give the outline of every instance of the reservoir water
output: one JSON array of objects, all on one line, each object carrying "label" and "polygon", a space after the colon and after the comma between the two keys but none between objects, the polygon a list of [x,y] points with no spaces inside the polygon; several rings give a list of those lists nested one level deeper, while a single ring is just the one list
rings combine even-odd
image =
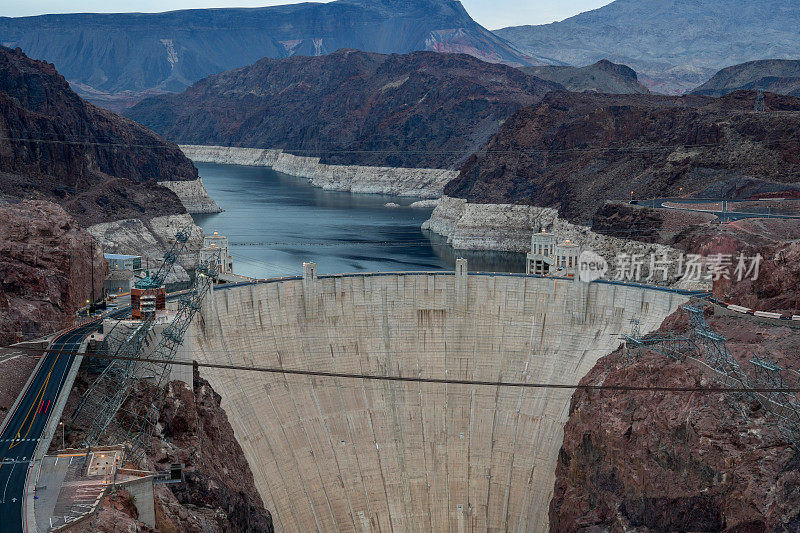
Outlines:
[{"label": "reservoir water", "polygon": [[[522,254],[483,252],[455,252],[440,236],[419,229],[433,209],[408,207],[416,199],[382,195],[327,191],[311,186],[307,180],[277,172],[269,168],[201,163],[195,163],[209,193],[225,211],[217,214],[193,216],[207,234],[216,231],[229,238],[235,273],[259,278],[301,274],[302,261],[316,261],[319,273],[453,269],[456,257],[467,257],[470,271],[524,272],[524,258]],[[385,207],[386,203],[396,203],[401,207]]]}]

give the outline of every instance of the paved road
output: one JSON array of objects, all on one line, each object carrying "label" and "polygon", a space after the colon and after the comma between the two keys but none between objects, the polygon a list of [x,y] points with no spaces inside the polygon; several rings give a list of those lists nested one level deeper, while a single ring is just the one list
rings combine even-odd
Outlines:
[{"label": "paved road", "polygon": [[11,415],[0,433],[0,508],[0,533],[22,531],[22,518],[26,479],[32,456],[65,381],[73,358],[69,353],[77,351],[86,336],[97,328],[97,323],[88,323],[62,334],[56,338],[49,353],[44,356],[37,368],[36,374],[26,390],[23,398]]},{"label": "paved road", "polygon": [[[769,213],[746,212],[734,211],[725,211],[709,209],[671,206],[663,205],[668,202],[684,204],[695,204],[699,205],[703,204],[718,203],[724,201],[721,199],[700,199],[678,198],[657,198],[648,200],[635,200],[630,203],[656,209],[669,209],[681,211],[698,212],[709,213],[724,221],[732,221],[751,218],[795,219],[800,219],[800,215],[789,215]],[[736,202],[733,200],[724,200],[728,202]]]}]

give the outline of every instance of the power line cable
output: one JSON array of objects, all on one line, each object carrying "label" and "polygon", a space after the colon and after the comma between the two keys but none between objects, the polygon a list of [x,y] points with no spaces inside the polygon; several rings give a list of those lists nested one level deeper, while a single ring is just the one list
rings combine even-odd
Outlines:
[{"label": "power line cable", "polygon": [[[215,363],[204,363],[182,360],[173,360],[170,364],[184,366],[196,366],[204,368],[304,376],[398,382],[504,387],[539,389],[602,390],[625,392],[638,392],[700,393],[708,394],[754,392],[759,393],[800,393],[800,387],[782,387],[778,388],[760,387],[736,387],[714,386],[705,387],[689,386],[618,385],[610,384],[599,385],[517,382],[494,380],[475,380],[451,378],[430,378],[424,377],[380,375],[340,372],[331,372],[273,367],[255,366]],[[157,359],[130,357],[49,350],[45,352],[74,356],[81,355],[92,358],[125,360],[149,363],[164,364],[163,360]]]}]

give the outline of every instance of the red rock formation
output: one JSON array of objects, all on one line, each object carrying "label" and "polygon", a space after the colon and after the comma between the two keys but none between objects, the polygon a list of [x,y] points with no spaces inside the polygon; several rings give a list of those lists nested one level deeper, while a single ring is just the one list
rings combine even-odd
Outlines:
[{"label": "red rock formation", "polygon": [[757,310],[779,312],[789,314],[800,314],[800,243],[791,243],[783,245],[775,245],[759,250],[764,258],[759,270],[757,279],[751,280],[752,276],[741,281],[721,279],[714,284],[715,296],[725,302],[741,305]]},{"label": "red rock formation", "polygon": [[[167,471],[172,463],[183,463],[185,467],[183,483],[155,486],[156,531],[164,533],[213,533],[246,532],[273,533],[272,519],[255,486],[251,470],[225,413],[220,404],[221,398],[194,368],[194,389],[183,382],[169,382],[158,426],[147,451],[146,468],[155,471]],[[115,532],[123,523],[126,531],[149,531],[144,525],[136,520],[135,510],[122,506],[118,500],[106,502],[101,511],[81,531]],[[154,392],[153,384],[142,382],[116,419],[121,422],[129,411],[140,409],[148,404]],[[69,396],[64,413],[66,422],[93,378],[83,367]],[[70,423],[66,436],[67,445],[79,445],[85,428]]]},{"label": "red rock formation", "polygon": [[116,532],[147,533],[164,530],[154,529],[137,520],[138,516],[138,511],[130,494],[122,488],[106,495],[101,503],[99,508],[95,514],[75,524],[60,531],[64,533],[83,533]]},{"label": "red rock formation", "polygon": [[273,528],[271,515],[264,506],[255,486],[251,470],[224,411],[220,406],[221,398],[195,368],[193,391],[184,382],[174,381],[169,384],[165,403],[160,416],[162,433],[154,436],[148,457],[156,469],[168,470],[170,463],[178,462],[186,465],[183,483],[161,488],[159,492],[160,505],[163,511],[162,521],[173,523],[177,531],[247,531],[271,533]]},{"label": "red rock formation", "polygon": [[[26,201],[19,204],[0,206],[0,294],[0,346],[16,341],[17,332],[21,332],[27,338],[56,331],[73,323],[76,310],[84,305],[91,294],[91,273],[90,235],[79,227],[76,221],[60,207],[50,202]],[[100,245],[94,245],[95,297],[102,296],[105,265]]]},{"label": "red rock formation", "polygon": [[[800,476],[798,458],[757,403],[740,403],[750,416],[746,419],[734,408],[730,398],[720,394],[600,391],[580,390],[574,394],[557,467],[555,489],[550,508],[551,531],[673,531],[784,532],[800,530]],[[600,360],[581,384],[621,384],[643,386],[709,386],[717,384],[711,375],[686,362],[679,362],[654,352],[646,352],[628,367],[620,350]],[[714,329],[728,337],[728,348],[744,367],[754,351],[761,356],[767,353],[787,369],[800,367],[800,331],[791,328],[766,326],[740,318],[721,317],[710,320]],[[676,312],[661,329],[685,329],[686,318]]]}]

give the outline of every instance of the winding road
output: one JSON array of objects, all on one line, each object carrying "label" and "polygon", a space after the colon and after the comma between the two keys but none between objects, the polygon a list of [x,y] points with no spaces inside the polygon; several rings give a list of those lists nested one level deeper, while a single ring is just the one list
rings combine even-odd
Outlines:
[{"label": "winding road", "polygon": [[[28,472],[33,466],[32,458],[69,373],[74,356],[87,336],[98,329],[99,319],[76,327],[61,333],[44,353],[18,403],[11,414],[7,416],[0,430],[0,533],[16,533],[24,531],[26,526],[23,520],[27,490],[26,483],[30,483]],[[104,316],[104,318],[120,318],[129,312],[129,305]],[[226,288],[248,284],[253,282],[243,282],[218,286],[217,288]],[[181,295],[184,291],[169,295],[166,299],[171,300]]]},{"label": "winding road", "polygon": [[633,200],[628,203],[634,205],[638,205],[655,209],[668,209],[680,211],[707,213],[715,216],[722,221],[727,222],[751,218],[765,218],[790,220],[795,219],[800,219],[800,215],[793,215],[770,213],[749,212],[711,209],[694,208],[665,205],[670,202],[684,205],[689,204],[695,204],[699,206],[705,204],[714,204],[724,202],[734,202],[742,200],[714,199],[669,198],[656,198],[647,200]]}]

